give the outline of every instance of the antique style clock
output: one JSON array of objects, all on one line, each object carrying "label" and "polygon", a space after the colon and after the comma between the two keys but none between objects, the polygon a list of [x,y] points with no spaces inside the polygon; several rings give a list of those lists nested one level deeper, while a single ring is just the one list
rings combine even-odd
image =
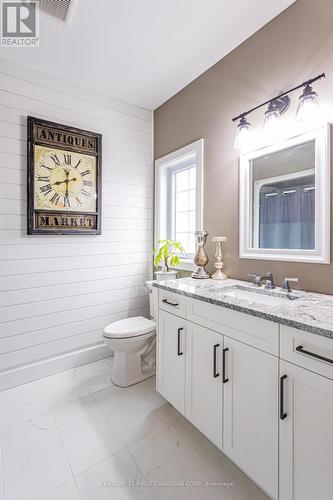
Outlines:
[{"label": "antique style clock", "polygon": [[42,120],[32,117],[28,117],[28,234],[101,234],[101,135],[83,130],[69,127]]}]

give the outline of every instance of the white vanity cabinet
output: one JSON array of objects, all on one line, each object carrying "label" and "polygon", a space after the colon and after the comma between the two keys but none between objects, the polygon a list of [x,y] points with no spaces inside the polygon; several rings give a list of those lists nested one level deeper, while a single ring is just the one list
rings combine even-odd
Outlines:
[{"label": "white vanity cabinet", "polygon": [[222,363],[223,341],[223,335],[193,323],[186,321],[186,382],[185,397],[186,401],[185,412],[185,416],[194,425],[213,443],[222,450],[222,392],[223,368]]},{"label": "white vanity cabinet", "polygon": [[279,362],[278,358],[255,348],[225,336],[224,340],[225,356],[225,370],[226,382],[223,388],[223,452],[265,490],[269,494],[274,498],[278,499],[278,398]]},{"label": "white vanity cabinet", "polygon": [[333,340],[282,325],[253,316],[163,290],[159,304],[159,325],[157,335],[157,390],[268,494],[273,500],[327,500],[332,498],[333,414]]},{"label": "white vanity cabinet", "polygon": [[185,343],[186,323],[184,319],[163,310],[159,310],[157,345],[157,389],[180,413],[185,414],[185,357],[186,347]]},{"label": "white vanity cabinet", "polygon": [[322,376],[287,362],[281,361],[281,377],[287,377],[283,379],[283,396],[282,411],[285,416],[280,422],[280,500],[327,500],[333,497],[332,482],[333,418],[333,381]]},{"label": "white vanity cabinet", "polygon": [[317,336],[291,328],[281,326],[281,356],[288,361],[281,360],[280,365],[281,384],[280,429],[280,500],[327,500],[333,497],[332,488],[333,424],[333,341],[324,337]]}]

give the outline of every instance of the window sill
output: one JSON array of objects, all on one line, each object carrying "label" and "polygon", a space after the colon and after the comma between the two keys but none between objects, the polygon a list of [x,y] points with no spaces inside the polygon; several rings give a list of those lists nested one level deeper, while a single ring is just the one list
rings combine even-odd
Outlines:
[{"label": "window sill", "polygon": [[197,267],[194,263],[192,259],[180,259],[180,264],[176,266],[172,267],[172,269],[176,270],[193,272],[194,271],[195,271]]}]

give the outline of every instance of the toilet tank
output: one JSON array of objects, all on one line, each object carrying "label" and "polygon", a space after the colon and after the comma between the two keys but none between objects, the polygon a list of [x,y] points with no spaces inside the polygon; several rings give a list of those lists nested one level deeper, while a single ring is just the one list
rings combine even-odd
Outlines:
[{"label": "toilet tank", "polygon": [[154,319],[155,317],[155,307],[157,307],[157,297],[158,289],[155,287],[153,287],[153,281],[146,281],[146,284],[149,296],[150,318]]}]

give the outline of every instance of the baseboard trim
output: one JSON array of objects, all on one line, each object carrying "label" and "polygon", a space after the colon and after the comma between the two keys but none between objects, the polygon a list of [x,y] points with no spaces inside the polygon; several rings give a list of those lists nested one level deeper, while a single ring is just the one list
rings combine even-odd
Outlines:
[{"label": "baseboard trim", "polygon": [[50,358],[45,359],[29,364],[19,366],[7,371],[0,372],[0,391],[20,385],[64,371],[75,367],[102,359],[110,356],[110,349],[103,343],[101,343],[78,350],[72,351]]}]

